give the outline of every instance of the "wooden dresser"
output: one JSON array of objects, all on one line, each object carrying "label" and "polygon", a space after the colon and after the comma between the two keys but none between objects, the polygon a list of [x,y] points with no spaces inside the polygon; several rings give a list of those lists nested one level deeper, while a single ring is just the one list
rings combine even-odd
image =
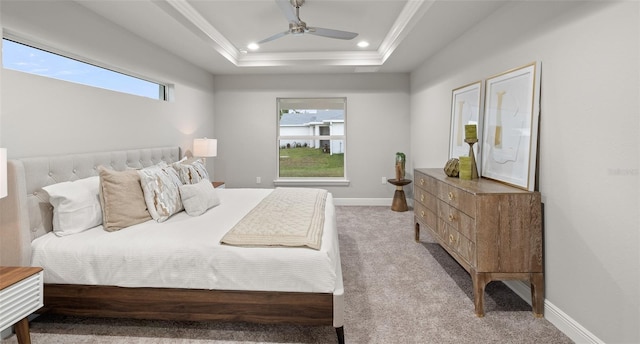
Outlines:
[{"label": "wooden dresser", "polygon": [[487,179],[463,180],[446,176],[442,169],[417,169],[413,171],[415,176],[414,189],[415,240],[419,241],[420,229],[421,225],[428,229],[441,246],[461,265],[470,273],[472,280],[476,315],[480,317],[484,315],[483,305],[484,289],[489,282],[497,280],[524,280],[530,282],[533,312],[536,317],[543,317],[544,294],[542,211],[541,197],[539,193],[526,191]]}]

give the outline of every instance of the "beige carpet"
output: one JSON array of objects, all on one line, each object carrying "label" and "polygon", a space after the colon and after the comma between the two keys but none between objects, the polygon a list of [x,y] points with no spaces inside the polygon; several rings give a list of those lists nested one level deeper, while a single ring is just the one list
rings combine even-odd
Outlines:
[{"label": "beige carpet", "polygon": [[[485,317],[479,319],[474,315],[470,276],[452,258],[423,231],[420,244],[413,241],[413,215],[412,211],[401,213],[393,212],[387,207],[337,207],[338,222],[345,287],[345,338],[348,343],[572,343],[569,339],[546,320],[533,317],[530,306],[500,282],[492,282],[487,287],[485,297]],[[273,326],[238,323],[212,323],[95,319],[55,316],[40,316],[31,323],[32,343],[89,343],[93,344],[112,343],[336,343],[335,330],[329,327]],[[1,343],[16,343],[16,337],[12,336]]]}]

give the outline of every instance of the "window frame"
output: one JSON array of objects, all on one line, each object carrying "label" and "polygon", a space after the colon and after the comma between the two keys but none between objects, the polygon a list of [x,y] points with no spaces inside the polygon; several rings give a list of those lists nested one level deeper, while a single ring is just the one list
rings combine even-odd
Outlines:
[{"label": "window frame", "polygon": [[[274,181],[274,186],[348,186],[350,183],[347,172],[347,113],[347,97],[278,97],[276,100],[276,161],[276,178]],[[337,140],[343,142],[343,158],[344,160],[342,177],[280,177],[280,142],[283,140]],[[283,100],[310,100],[314,102],[331,101],[341,101],[344,113],[343,123],[344,127],[344,134],[340,135],[281,135],[280,128],[281,111],[285,109],[281,105]]]},{"label": "window frame", "polygon": [[[174,85],[164,82],[160,82],[144,76],[119,68],[114,67],[79,55],[64,51],[36,41],[32,39],[25,38],[5,29],[2,36],[3,43],[5,40],[50,54],[82,64],[87,65],[126,77],[139,80],[156,85],[158,88],[158,93],[156,97],[152,97],[141,94],[129,92],[125,90],[107,86],[101,86],[79,82],[72,80],[11,68],[9,68],[2,63],[2,68],[5,69],[40,76],[90,87],[99,88],[121,93],[155,100],[166,101],[173,101],[173,95]],[[3,50],[6,49],[3,44]],[[3,60],[5,54],[3,53]]]}]

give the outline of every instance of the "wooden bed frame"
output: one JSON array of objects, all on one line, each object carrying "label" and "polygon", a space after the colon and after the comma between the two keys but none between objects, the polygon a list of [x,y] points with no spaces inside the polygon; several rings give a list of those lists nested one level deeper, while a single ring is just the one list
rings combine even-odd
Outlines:
[{"label": "wooden bed frame", "polygon": [[[162,288],[129,288],[110,286],[44,284],[44,307],[40,312],[78,316],[170,320],[203,321],[240,321],[270,324],[291,324],[335,327],[338,343],[344,343],[342,272],[337,270],[338,284],[334,293],[275,292],[269,291],[211,290]],[[10,161],[8,165],[8,197],[0,200],[0,233],[2,237],[0,256],[0,265],[29,266],[31,257],[30,244],[32,240],[51,231],[52,210],[47,196],[42,187],[55,183],[97,175],[96,166],[109,165],[118,170],[146,167],[162,161],[171,162],[179,161],[180,147],[161,147],[135,150],[61,156],[45,158],[32,158]]]}]

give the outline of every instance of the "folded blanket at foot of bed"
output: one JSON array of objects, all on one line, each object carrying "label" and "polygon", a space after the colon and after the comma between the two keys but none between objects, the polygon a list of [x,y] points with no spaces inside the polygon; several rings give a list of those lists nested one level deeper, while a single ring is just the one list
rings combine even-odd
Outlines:
[{"label": "folded blanket at foot of bed", "polygon": [[221,243],[230,245],[251,247],[252,246],[262,247],[266,246],[307,247],[318,250],[321,246],[321,242],[324,223],[325,203],[328,192],[322,189],[294,188],[277,188],[263,200],[238,223],[222,238]]}]

